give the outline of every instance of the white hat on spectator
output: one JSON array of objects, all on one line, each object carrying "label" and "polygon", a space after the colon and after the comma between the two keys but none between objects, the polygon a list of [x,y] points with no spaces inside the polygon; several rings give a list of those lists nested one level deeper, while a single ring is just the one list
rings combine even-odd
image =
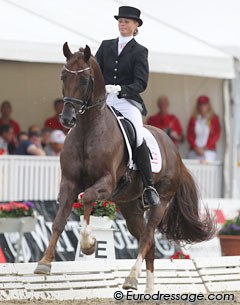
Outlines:
[{"label": "white hat on spectator", "polygon": [[52,131],[52,132],[50,136],[50,143],[54,143],[63,144],[66,136],[65,135],[63,131],[59,130],[56,130]]}]

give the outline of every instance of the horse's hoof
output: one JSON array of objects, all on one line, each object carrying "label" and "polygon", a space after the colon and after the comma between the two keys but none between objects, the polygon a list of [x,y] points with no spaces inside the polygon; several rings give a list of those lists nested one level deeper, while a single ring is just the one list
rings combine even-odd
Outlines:
[{"label": "horse's hoof", "polygon": [[126,290],[131,289],[137,290],[138,288],[138,280],[135,278],[131,277],[127,277],[125,280],[124,284],[123,284],[122,288]]},{"label": "horse's hoof", "polygon": [[38,264],[35,270],[34,269],[34,274],[39,274],[50,275],[51,269],[51,263],[47,264],[48,263],[38,263]]},{"label": "horse's hoof", "polygon": [[94,252],[95,254],[95,252],[97,248],[97,242],[95,238],[93,239],[95,239],[94,243],[91,247],[86,249],[87,248],[81,248],[83,254],[86,255],[92,255]]}]

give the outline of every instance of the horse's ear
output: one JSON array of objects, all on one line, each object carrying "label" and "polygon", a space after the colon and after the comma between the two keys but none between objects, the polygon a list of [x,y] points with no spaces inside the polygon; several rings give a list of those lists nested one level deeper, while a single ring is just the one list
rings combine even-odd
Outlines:
[{"label": "horse's ear", "polygon": [[88,45],[87,44],[84,50],[84,58],[85,62],[88,62],[91,56],[91,51]]},{"label": "horse's ear", "polygon": [[67,42],[65,42],[63,46],[63,53],[67,60],[69,60],[69,58],[73,55],[69,47]]}]

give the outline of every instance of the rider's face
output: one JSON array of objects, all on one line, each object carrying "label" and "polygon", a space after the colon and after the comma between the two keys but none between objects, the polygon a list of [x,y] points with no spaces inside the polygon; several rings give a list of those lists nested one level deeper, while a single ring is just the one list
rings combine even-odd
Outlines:
[{"label": "rider's face", "polygon": [[119,33],[120,31],[121,36],[125,37],[132,36],[137,28],[138,24],[138,22],[132,19],[123,18],[119,18],[118,21]]}]

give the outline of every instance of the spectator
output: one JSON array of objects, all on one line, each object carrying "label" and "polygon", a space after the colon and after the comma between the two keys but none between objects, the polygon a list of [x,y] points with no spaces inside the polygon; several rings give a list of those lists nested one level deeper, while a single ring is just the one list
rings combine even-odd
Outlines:
[{"label": "spectator", "polygon": [[24,140],[21,142],[20,143],[15,153],[19,155],[29,155],[44,156],[45,154],[44,150],[42,149],[41,142],[41,133],[37,131],[31,131],[33,132],[29,132],[29,140]]},{"label": "spectator", "polygon": [[167,97],[165,96],[160,96],[158,99],[157,103],[158,109],[158,113],[148,118],[147,123],[149,125],[151,125],[161,129],[164,130],[177,146],[178,142],[183,142],[184,138],[182,128],[180,123],[178,119],[175,115],[169,113],[169,101]]},{"label": "spectator", "polygon": [[46,146],[44,150],[45,150],[46,155],[51,156],[59,156],[61,151],[63,148],[65,137],[66,137],[63,131],[59,130],[55,130],[51,133],[50,140],[50,144]]},{"label": "spectator", "polygon": [[31,125],[28,129],[28,133],[32,132],[36,132],[41,133],[41,129],[39,125],[35,124]]},{"label": "spectator", "polygon": [[17,142],[17,148],[19,146],[22,141],[24,141],[28,140],[28,133],[24,131],[20,131],[19,135],[18,133]]},{"label": "spectator", "polygon": [[47,128],[46,127],[42,129],[42,147],[45,148],[50,142],[50,138],[52,130],[53,129]]},{"label": "spectator", "polygon": [[10,102],[8,101],[3,101],[1,105],[1,111],[0,126],[4,124],[5,125],[10,125],[13,129],[12,138],[9,144],[10,146],[10,150],[14,150],[16,147],[17,141],[17,137],[20,131],[20,127],[18,123],[14,120],[11,117],[12,111],[12,107]]},{"label": "spectator", "polygon": [[216,144],[220,136],[221,129],[218,116],[214,112],[211,106],[209,97],[204,95],[198,97],[196,107],[193,115],[190,119],[188,126],[187,133],[187,138],[190,145],[189,158],[194,159],[210,161],[214,161],[216,158]]},{"label": "spectator", "polygon": [[8,146],[12,139],[13,135],[13,129],[10,125],[4,124],[0,126],[0,155],[4,155],[9,153],[9,151]]},{"label": "spectator", "polygon": [[67,132],[67,129],[63,127],[61,123],[60,124],[59,115],[62,113],[63,109],[64,103],[62,99],[56,99],[54,102],[54,106],[55,114],[54,116],[47,119],[46,120],[44,124],[44,127],[50,128],[52,130],[61,130],[65,132]]}]

